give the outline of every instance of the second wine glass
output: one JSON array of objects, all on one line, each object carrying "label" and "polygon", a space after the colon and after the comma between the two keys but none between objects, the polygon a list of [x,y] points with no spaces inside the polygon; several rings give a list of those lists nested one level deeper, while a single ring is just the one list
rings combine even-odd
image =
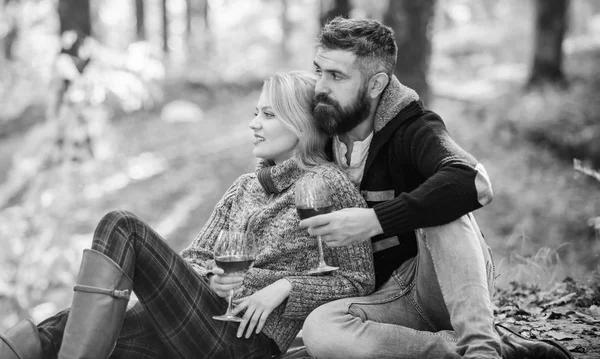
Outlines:
[{"label": "second wine glass", "polygon": [[[330,213],[333,208],[330,190],[327,184],[321,176],[312,176],[310,177],[304,177],[297,181],[295,185],[295,202],[298,215],[301,220],[322,214]],[[327,265],[324,259],[323,248],[321,236],[317,236],[317,240],[319,255],[319,263],[317,267],[307,272],[310,274],[330,272],[338,269],[338,267]]]},{"label": "second wine glass", "polygon": [[[214,248],[214,257],[216,265],[224,271],[226,275],[243,275],[250,269],[254,262],[256,257],[256,248],[254,236],[248,233],[225,230],[221,230]],[[228,306],[225,314],[217,316],[213,316],[213,319],[224,321],[230,321],[241,322],[243,318],[233,315],[232,310],[232,301],[234,290],[232,289],[229,294],[228,301]]]}]

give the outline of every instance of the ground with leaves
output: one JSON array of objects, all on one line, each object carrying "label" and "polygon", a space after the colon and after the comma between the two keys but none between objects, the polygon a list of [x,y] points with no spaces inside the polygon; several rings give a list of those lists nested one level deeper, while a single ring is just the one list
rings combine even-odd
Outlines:
[{"label": "ground with leaves", "polygon": [[554,285],[551,289],[544,291],[535,286],[528,286],[513,282],[506,288],[498,290],[494,299],[496,317],[499,322],[503,322],[523,336],[534,339],[552,339],[562,344],[577,358],[600,358],[600,284],[597,278],[586,283],[579,283],[570,278]]}]

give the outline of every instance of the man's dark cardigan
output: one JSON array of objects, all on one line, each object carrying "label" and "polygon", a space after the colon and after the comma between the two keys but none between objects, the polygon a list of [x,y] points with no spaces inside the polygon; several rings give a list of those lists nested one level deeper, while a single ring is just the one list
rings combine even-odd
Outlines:
[{"label": "man's dark cardigan", "polygon": [[[483,166],[472,156],[457,145],[448,133],[442,120],[438,115],[424,108],[416,93],[393,78],[382,96],[375,114],[374,135],[370,146],[360,189],[369,206],[374,210],[385,233],[372,238],[377,282],[379,288],[403,262],[416,255],[417,251],[415,229],[446,224],[489,203],[493,196],[490,182]],[[332,155],[331,144],[328,149]]]}]

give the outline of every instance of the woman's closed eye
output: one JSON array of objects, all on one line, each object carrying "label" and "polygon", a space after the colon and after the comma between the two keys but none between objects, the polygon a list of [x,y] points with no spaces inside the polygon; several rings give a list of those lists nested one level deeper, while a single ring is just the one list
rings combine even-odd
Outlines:
[{"label": "woman's closed eye", "polygon": [[267,118],[271,118],[275,117],[275,114],[269,111],[255,111],[253,115],[256,117],[260,114]]}]

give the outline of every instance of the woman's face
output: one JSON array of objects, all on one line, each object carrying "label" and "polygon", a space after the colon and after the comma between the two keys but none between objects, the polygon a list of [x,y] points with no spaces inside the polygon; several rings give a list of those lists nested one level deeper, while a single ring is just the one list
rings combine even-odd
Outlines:
[{"label": "woman's face", "polygon": [[298,137],[287,127],[279,120],[278,115],[274,111],[264,91],[263,90],[257,103],[255,117],[250,123],[249,127],[254,131],[254,144],[253,153],[255,157],[271,160],[278,164],[292,157],[296,146],[298,143]]}]

